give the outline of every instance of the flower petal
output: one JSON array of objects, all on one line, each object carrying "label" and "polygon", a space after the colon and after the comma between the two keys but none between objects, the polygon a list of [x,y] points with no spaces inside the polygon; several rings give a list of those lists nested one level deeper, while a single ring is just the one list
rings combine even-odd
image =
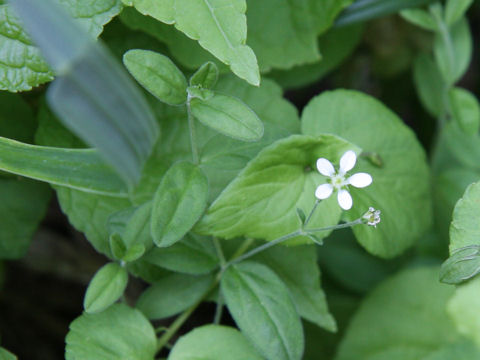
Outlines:
[{"label": "flower petal", "polygon": [[349,171],[355,166],[356,160],[356,155],[354,151],[350,150],[343,154],[340,160],[340,173],[344,174]]},{"label": "flower petal", "polygon": [[335,172],[334,168],[331,162],[324,158],[319,158],[317,161],[316,165],[318,170],[322,175],[331,177]]},{"label": "flower petal", "polygon": [[359,188],[363,188],[369,186],[372,182],[373,180],[370,174],[366,173],[356,173],[347,179],[347,182],[353,186]]},{"label": "flower petal", "polygon": [[319,186],[318,186],[315,192],[315,196],[319,199],[322,200],[327,198],[332,194],[333,190],[333,186],[330,184],[323,184]]},{"label": "flower petal", "polygon": [[351,209],[353,202],[352,198],[348,191],[343,189],[338,192],[338,194],[337,199],[339,204],[342,209],[347,210]]}]

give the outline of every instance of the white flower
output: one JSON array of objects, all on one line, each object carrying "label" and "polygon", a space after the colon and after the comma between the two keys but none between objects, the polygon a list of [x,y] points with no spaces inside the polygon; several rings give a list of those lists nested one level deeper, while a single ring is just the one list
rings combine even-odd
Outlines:
[{"label": "white flower", "polygon": [[339,170],[336,172],[331,162],[324,158],[319,158],[317,161],[317,168],[320,173],[328,178],[328,183],[318,186],[315,192],[316,197],[321,200],[325,199],[331,196],[334,191],[338,191],[337,198],[339,204],[342,209],[347,210],[351,209],[353,201],[348,189],[349,184],[360,189],[369,186],[372,182],[372,178],[370,174],[366,173],[357,173],[347,178],[346,177],[347,172],[351,170],[356,165],[356,155],[354,151],[349,150],[341,156]]},{"label": "white flower", "polygon": [[381,219],[380,218],[380,210],[376,210],[372,207],[370,207],[368,211],[362,216],[362,218],[367,225],[376,227],[377,224],[380,223]]}]

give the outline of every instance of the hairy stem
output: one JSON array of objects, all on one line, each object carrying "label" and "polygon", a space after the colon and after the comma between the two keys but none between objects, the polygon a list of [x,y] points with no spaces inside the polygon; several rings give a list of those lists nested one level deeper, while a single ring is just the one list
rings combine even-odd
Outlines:
[{"label": "hairy stem", "polygon": [[199,163],[199,157],[195,125],[194,118],[191,112],[191,97],[192,96],[188,95],[186,104],[187,110],[188,120],[190,139],[192,155],[193,160],[194,164],[198,165]]}]

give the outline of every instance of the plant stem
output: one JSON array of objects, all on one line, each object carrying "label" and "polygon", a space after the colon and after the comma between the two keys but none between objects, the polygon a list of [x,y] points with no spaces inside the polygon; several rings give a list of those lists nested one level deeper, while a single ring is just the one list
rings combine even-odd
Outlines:
[{"label": "plant stem", "polygon": [[307,226],[311,219],[320,202],[321,201],[317,199],[313,207],[305,221],[304,225],[303,223],[303,228]]},{"label": "plant stem", "polygon": [[310,229],[305,229],[305,232],[316,232],[325,231],[334,230],[351,227],[356,225],[363,224],[363,220],[361,218],[354,220],[354,221],[327,227],[322,228]]},{"label": "plant stem", "polygon": [[240,256],[235,258],[228,263],[227,263],[226,267],[238,263],[267,249],[285,241],[294,237],[298,236],[302,234],[302,230],[298,230],[296,231],[291,233],[271,241],[264,244]]},{"label": "plant stem", "polygon": [[217,253],[218,257],[220,261],[220,265],[222,269],[224,268],[226,264],[226,260],[224,255],[220,244],[217,238],[215,237],[213,237],[213,243]]},{"label": "plant stem", "polygon": [[190,105],[191,99],[190,94],[188,94],[186,103],[188,120],[191,148],[193,161],[197,166],[199,163],[199,157],[197,141],[196,136],[196,132],[194,118],[191,112],[191,103]]},{"label": "plant stem", "polygon": [[217,304],[214,319],[214,324],[216,325],[220,324],[221,318],[222,318],[224,303],[223,297],[219,291],[219,294],[217,300]]},{"label": "plant stem", "polygon": [[255,240],[251,238],[247,238],[239,247],[231,258],[230,261],[231,261],[243,254],[251,245],[254,241]]}]

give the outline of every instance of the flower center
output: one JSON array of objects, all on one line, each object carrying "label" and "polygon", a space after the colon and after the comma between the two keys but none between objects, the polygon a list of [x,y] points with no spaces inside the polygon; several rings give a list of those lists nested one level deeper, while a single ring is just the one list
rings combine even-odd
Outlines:
[{"label": "flower center", "polygon": [[335,189],[339,190],[346,185],[345,180],[345,176],[340,174],[334,174],[330,179],[331,184]]}]

